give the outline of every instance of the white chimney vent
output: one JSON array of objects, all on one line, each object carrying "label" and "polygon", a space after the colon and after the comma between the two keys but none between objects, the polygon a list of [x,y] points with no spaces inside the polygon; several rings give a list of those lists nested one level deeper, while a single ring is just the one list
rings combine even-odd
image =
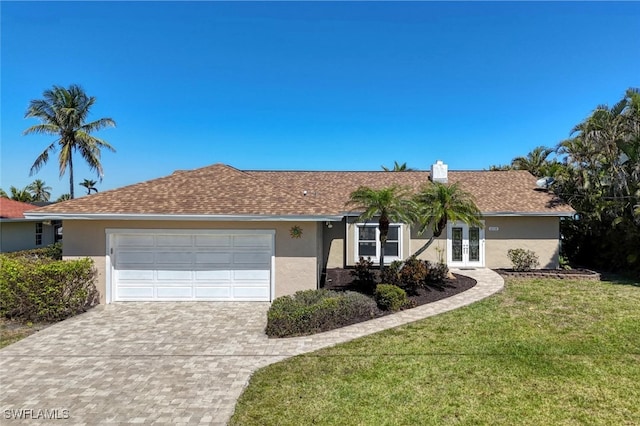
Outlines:
[{"label": "white chimney vent", "polygon": [[431,180],[434,182],[448,183],[448,165],[443,163],[441,160],[437,160],[436,163],[431,166]]}]

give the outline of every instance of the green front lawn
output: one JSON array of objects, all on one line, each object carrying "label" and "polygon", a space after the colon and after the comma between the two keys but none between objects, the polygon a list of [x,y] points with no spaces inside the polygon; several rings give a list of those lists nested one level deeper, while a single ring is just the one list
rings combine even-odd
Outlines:
[{"label": "green front lawn", "polygon": [[314,353],[297,357],[267,367],[257,372],[239,401],[231,423],[236,425],[339,424],[367,425],[516,424],[578,424],[623,425],[640,424],[640,283],[546,280],[507,280],[505,291],[471,306]]}]

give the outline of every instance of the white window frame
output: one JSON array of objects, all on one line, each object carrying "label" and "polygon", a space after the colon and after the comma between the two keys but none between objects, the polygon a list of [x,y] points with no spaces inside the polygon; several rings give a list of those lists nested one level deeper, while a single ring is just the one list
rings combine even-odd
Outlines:
[{"label": "white window frame", "polygon": [[[354,246],[354,262],[358,262],[361,256],[359,254],[359,228],[363,226],[371,227],[375,227],[376,233],[375,232],[376,254],[375,256],[368,256],[374,264],[379,264],[380,252],[381,245],[380,242],[380,232],[378,223],[372,222],[367,222],[363,223],[359,222],[354,224],[353,236]],[[398,256],[391,256],[385,253],[384,264],[389,264],[394,261],[403,259],[403,228],[404,224],[400,223],[390,223],[389,227],[398,227]]]},{"label": "white window frame", "polygon": [[36,222],[35,225],[35,245],[40,247],[43,243],[43,236],[44,226],[43,222]]}]

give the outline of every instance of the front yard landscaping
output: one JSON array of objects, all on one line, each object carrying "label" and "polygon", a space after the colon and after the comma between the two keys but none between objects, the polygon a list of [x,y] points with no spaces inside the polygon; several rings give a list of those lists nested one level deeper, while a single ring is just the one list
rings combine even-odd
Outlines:
[{"label": "front yard landscaping", "polygon": [[231,425],[339,424],[377,425],[450,424],[640,424],[640,306],[640,282],[508,278],[503,292],[473,305],[317,352],[296,357],[264,368],[255,373],[239,401]]}]

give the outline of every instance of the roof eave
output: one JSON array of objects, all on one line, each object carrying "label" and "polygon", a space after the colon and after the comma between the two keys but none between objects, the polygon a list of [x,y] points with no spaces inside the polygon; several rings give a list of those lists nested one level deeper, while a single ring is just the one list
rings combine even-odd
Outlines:
[{"label": "roof eave", "polygon": [[344,216],[327,214],[319,215],[221,215],[199,214],[185,214],[181,215],[171,214],[128,214],[106,213],[62,213],[40,212],[30,212],[25,214],[25,219],[58,220],[156,220],[179,221],[307,221],[311,222],[318,221],[341,221]]},{"label": "roof eave", "polygon": [[508,211],[504,212],[483,212],[482,215],[484,217],[544,217],[571,217],[575,215],[576,211],[568,212],[549,211],[547,212],[511,212]]}]

